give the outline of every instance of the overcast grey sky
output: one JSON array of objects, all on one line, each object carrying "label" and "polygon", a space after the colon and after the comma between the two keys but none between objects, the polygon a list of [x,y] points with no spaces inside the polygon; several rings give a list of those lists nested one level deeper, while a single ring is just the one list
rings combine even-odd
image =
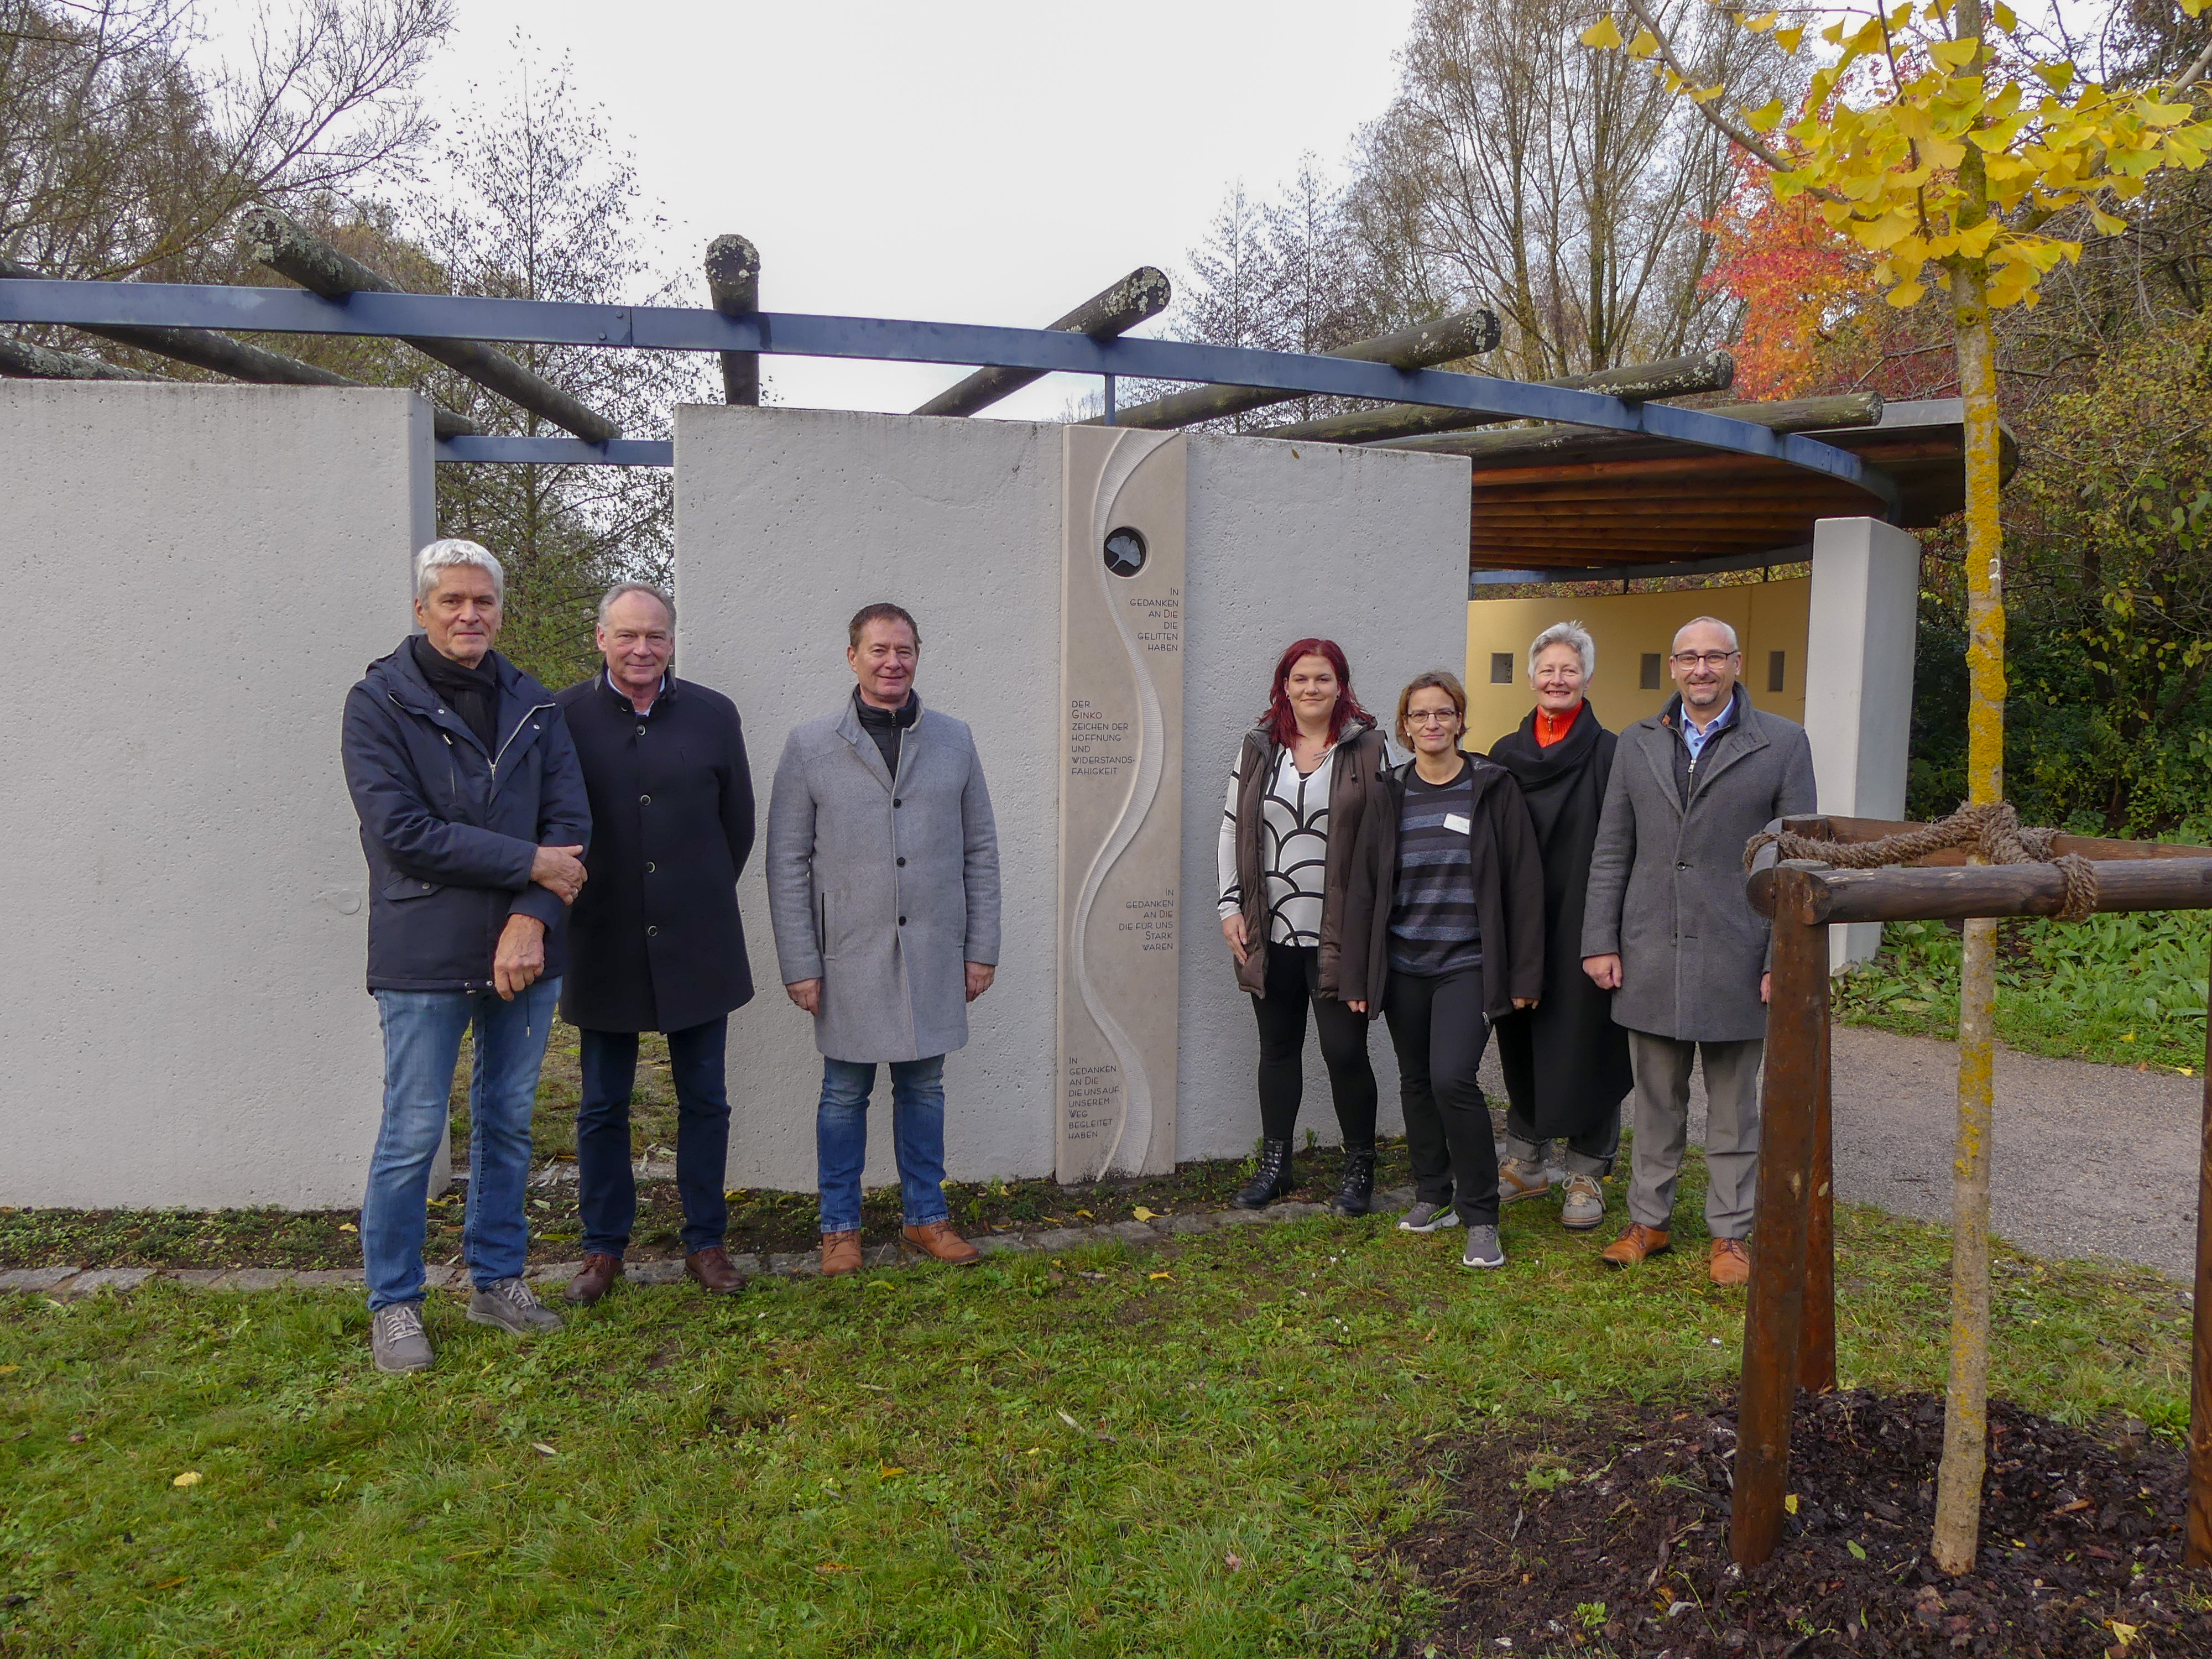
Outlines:
[{"label": "overcast grey sky", "polygon": [[[1357,127],[1387,105],[1413,0],[1191,0],[1146,8],[1027,0],[631,1],[459,0],[459,26],[428,86],[434,100],[452,106],[501,74],[520,27],[548,55],[572,54],[577,87],[634,145],[644,187],[664,204],[678,251],[726,230],[747,234],[762,248],[763,304],[771,309],[1042,325],[1139,264],[1177,267],[1236,179],[1262,193],[1291,173],[1306,150],[1337,167]],[[960,374],[940,368],[782,359],[765,362],[781,400],[805,406],[909,410]],[[1093,380],[1043,380],[994,410],[1002,416],[1051,416]],[[243,0],[216,0],[218,21]]]}]

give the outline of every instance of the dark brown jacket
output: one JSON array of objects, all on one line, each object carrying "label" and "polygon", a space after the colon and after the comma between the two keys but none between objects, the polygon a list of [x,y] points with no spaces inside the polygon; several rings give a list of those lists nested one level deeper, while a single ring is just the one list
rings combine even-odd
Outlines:
[{"label": "dark brown jacket", "polygon": [[[1534,826],[1518,782],[1504,769],[1470,753],[1475,799],[1469,836],[1481,946],[1485,1014],[1493,1022],[1512,1012],[1515,998],[1533,1000],[1541,996],[1545,959],[1545,897],[1543,868]],[[1365,1000],[1370,1018],[1380,1012],[1389,984],[1388,939],[1394,896],[1397,840],[1409,762],[1381,773],[1362,811],[1341,922],[1342,960],[1336,994],[1346,1001]]]},{"label": "dark brown jacket", "polygon": [[[1371,726],[1347,729],[1331,755],[1330,811],[1318,967],[1320,990],[1325,995],[1340,995],[1338,986],[1346,899],[1353,853],[1364,813],[1374,799],[1376,781],[1388,769],[1388,745],[1381,732]],[[1268,729],[1259,727],[1246,734],[1237,769],[1239,784],[1236,831],[1237,866],[1248,942],[1247,956],[1235,970],[1240,988],[1255,995],[1265,995],[1268,938],[1265,873],[1261,866],[1261,803],[1281,751]]]}]

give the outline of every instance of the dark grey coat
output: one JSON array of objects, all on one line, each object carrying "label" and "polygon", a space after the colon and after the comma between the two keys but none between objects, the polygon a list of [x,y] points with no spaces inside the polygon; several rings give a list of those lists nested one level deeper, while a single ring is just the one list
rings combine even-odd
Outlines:
[{"label": "dark grey coat", "polygon": [[839,713],[800,725],[790,734],[775,774],[768,818],[765,880],[782,982],[823,980],[815,1037],[824,1056],[854,1061],[898,1061],[940,1055],[963,1046],[968,1037],[964,963],[996,963],[1000,949],[1000,875],[994,816],[969,727],[949,715],[925,711],[902,732],[896,781],[849,700]]},{"label": "dark grey coat", "polygon": [[1582,945],[1583,957],[1618,953],[1623,963],[1623,985],[1613,995],[1612,1019],[1627,1029],[1685,1040],[1722,1042],[1764,1037],[1766,1012],[1758,992],[1768,957],[1769,925],[1747,903],[1742,861],[1745,842],[1774,819],[1815,811],[1814,780],[1809,745],[1802,726],[1756,709],[1739,683],[1736,724],[1708,744],[1691,781],[1686,805],[1680,776],[1687,750],[1680,734],[1680,700],[1620,732],[1592,857]]}]

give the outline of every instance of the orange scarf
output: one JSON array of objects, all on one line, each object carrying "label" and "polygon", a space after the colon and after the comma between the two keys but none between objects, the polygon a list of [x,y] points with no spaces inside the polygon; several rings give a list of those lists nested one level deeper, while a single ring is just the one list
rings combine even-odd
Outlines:
[{"label": "orange scarf", "polygon": [[1540,748],[1547,748],[1565,738],[1585,706],[1584,701],[1578,701],[1570,710],[1557,714],[1540,708],[1535,711],[1534,734]]}]

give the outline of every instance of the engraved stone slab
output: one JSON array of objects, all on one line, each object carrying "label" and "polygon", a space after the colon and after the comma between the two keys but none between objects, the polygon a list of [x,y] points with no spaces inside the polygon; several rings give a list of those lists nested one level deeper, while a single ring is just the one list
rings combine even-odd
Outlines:
[{"label": "engraved stone slab", "polygon": [[1178,434],[1073,426],[1065,431],[1061,689],[1065,743],[1060,806],[1060,921],[1056,1170],[1061,1183],[1174,1170],[1176,1143],[1183,614],[1187,441]]}]

